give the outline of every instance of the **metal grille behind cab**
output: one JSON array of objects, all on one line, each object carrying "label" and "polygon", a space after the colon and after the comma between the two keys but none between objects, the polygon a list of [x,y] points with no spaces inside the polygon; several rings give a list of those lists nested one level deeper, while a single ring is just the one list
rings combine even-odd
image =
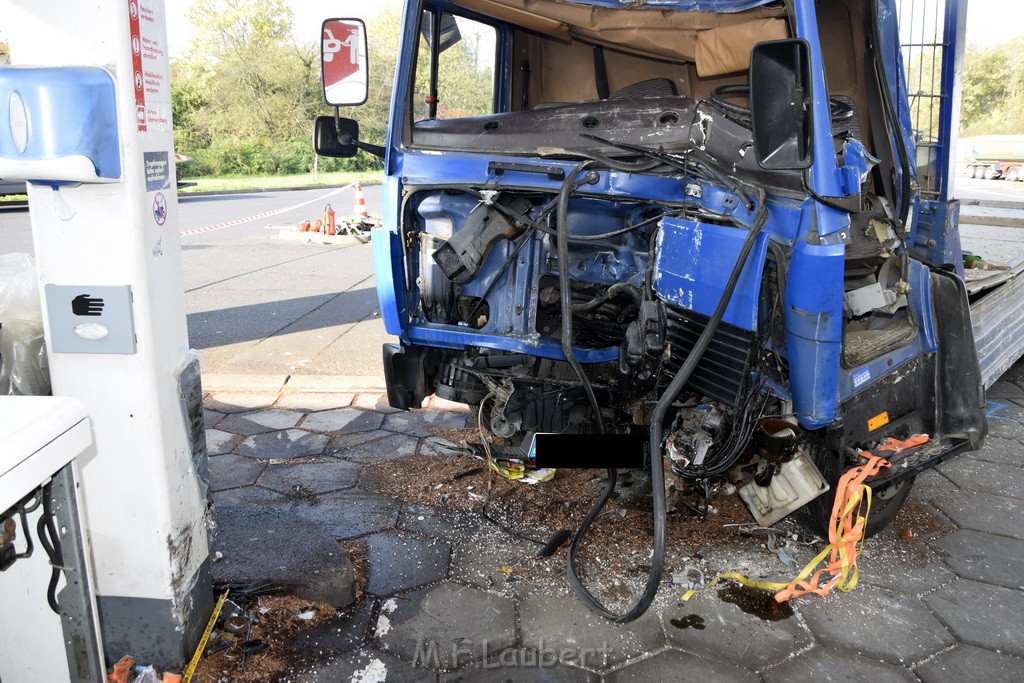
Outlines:
[{"label": "metal grille behind cab", "polygon": [[[744,379],[749,374],[756,347],[753,332],[721,322],[707,350],[701,359],[686,386],[687,390],[710,398],[731,407],[735,405]],[[703,315],[668,305],[667,310],[667,339],[670,350],[669,370],[674,377],[693,348],[709,319]]]}]

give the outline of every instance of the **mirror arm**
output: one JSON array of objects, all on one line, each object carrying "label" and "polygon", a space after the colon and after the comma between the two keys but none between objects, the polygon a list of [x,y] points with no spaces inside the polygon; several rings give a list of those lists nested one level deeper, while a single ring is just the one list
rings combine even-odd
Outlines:
[{"label": "mirror arm", "polygon": [[340,121],[340,108],[336,106],[334,113],[336,135],[339,142],[344,145],[354,144],[360,149],[383,160],[385,156],[385,150],[384,146],[367,143],[357,140],[352,140],[351,134],[346,133],[342,135]]}]

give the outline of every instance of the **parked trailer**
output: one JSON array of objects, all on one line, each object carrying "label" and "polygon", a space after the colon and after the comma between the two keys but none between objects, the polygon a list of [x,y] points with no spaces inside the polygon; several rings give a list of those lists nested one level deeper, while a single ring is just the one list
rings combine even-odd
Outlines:
[{"label": "parked trailer", "polygon": [[966,175],[978,179],[1005,179],[1012,182],[1024,181],[1024,136],[984,136],[959,140],[958,148],[965,167]]}]

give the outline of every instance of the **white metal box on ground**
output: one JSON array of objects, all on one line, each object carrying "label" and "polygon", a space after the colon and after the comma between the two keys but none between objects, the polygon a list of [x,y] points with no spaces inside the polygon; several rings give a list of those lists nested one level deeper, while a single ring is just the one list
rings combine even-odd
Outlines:
[{"label": "white metal box on ground", "polygon": [[[14,553],[27,555],[27,537],[31,538],[32,554],[15,559],[0,575],[0,679],[4,683],[78,682],[103,680],[102,659],[95,616],[96,612],[89,567],[91,562],[87,537],[81,525],[74,469],[75,459],[92,448],[91,428],[82,403],[74,399],[59,397],[0,397],[0,546],[6,546],[6,566]],[[48,595],[52,572],[51,559],[39,535],[39,521],[49,510],[59,542],[62,571],[54,597],[63,615],[59,616],[49,606]]]}]

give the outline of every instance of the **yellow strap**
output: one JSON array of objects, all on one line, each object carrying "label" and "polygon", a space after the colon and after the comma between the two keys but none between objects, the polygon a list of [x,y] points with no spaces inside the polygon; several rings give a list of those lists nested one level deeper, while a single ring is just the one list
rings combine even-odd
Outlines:
[{"label": "yellow strap", "polygon": [[209,638],[230,591],[226,590],[220,597],[217,602],[196,649],[187,667],[182,679],[183,683],[190,683],[191,680],[197,668]]}]

